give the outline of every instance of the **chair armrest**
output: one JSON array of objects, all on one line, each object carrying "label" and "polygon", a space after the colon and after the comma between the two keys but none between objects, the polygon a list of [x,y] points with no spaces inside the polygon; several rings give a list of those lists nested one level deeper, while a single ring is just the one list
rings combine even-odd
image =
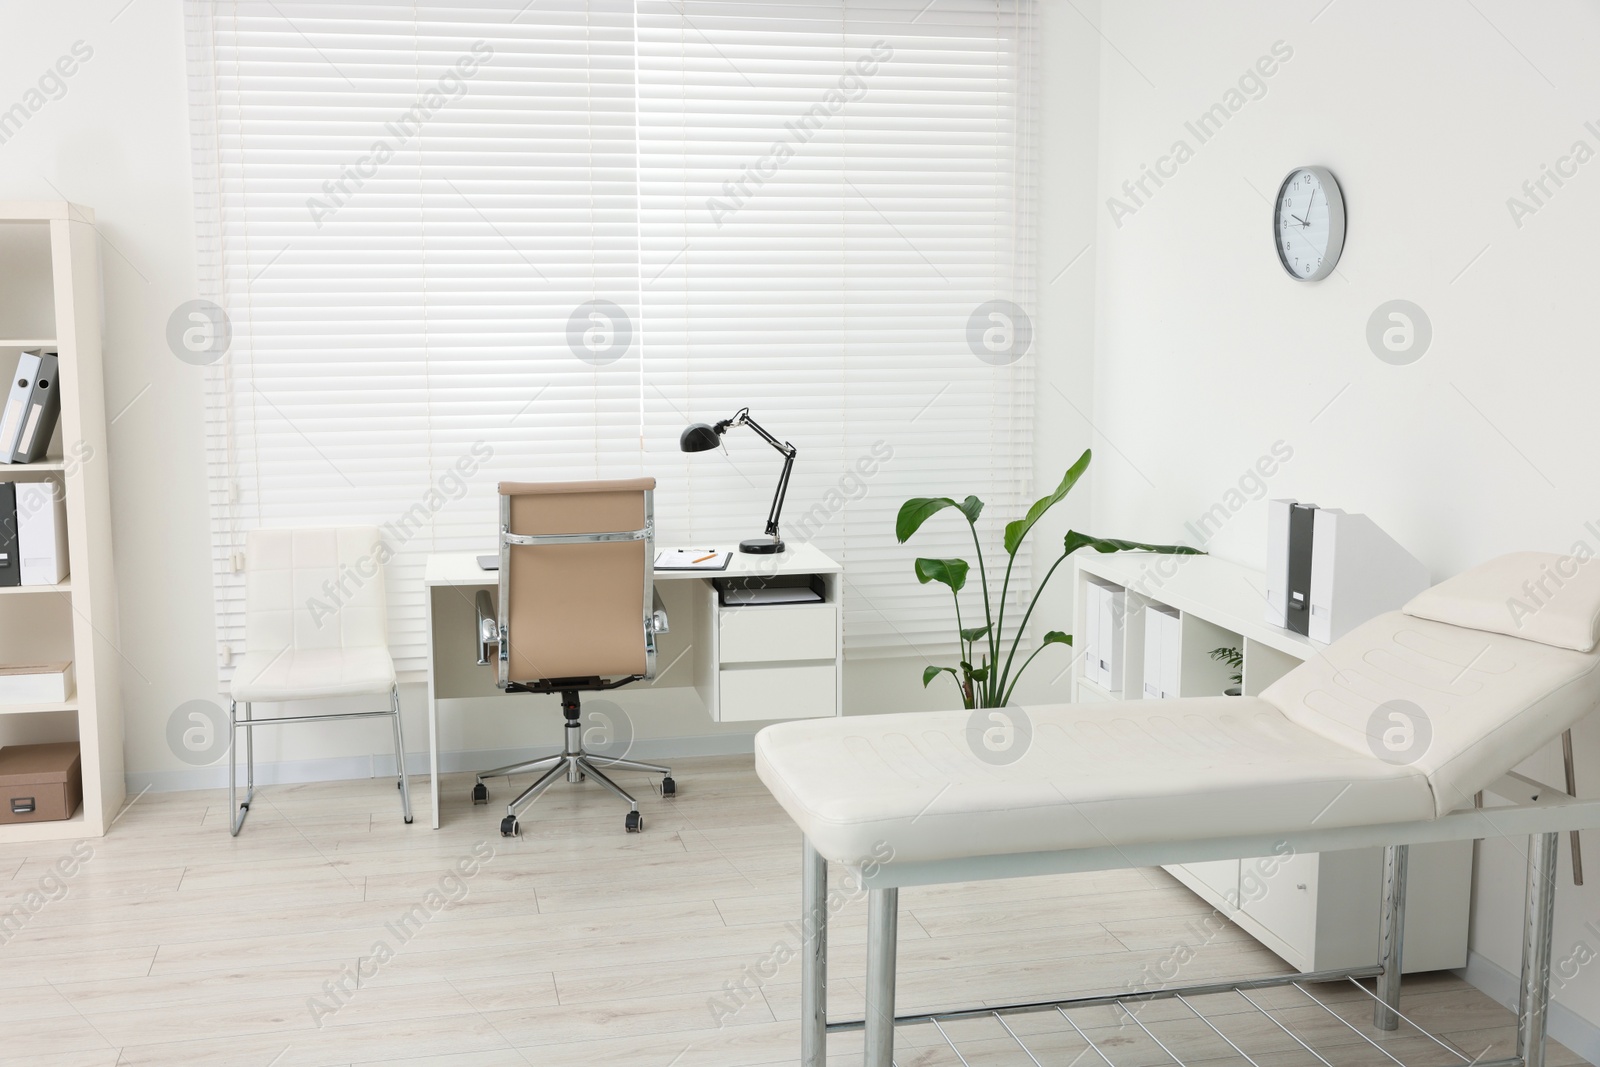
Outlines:
[{"label": "chair armrest", "polygon": [[498,646],[500,642],[499,626],[492,600],[487,590],[481,589],[476,594],[475,602],[477,619],[478,665],[490,665],[490,645]]},{"label": "chair armrest", "polygon": [[669,632],[669,619],[658,589],[653,589],[653,610],[650,622],[652,633],[661,634]]}]

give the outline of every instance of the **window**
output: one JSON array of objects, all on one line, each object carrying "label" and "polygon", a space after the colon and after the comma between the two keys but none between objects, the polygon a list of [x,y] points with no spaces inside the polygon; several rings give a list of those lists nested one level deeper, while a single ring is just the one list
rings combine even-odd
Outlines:
[{"label": "window", "polygon": [[812,542],[846,564],[846,638],[852,654],[939,655],[952,649],[950,600],[915,584],[909,560],[971,550],[960,524],[931,523],[911,547],[894,543],[893,516],[907,496],[978,492],[997,516],[1026,504],[1031,463],[1033,238],[1031,0],[815,0],[791,4],[722,0],[491,0],[470,6],[225,1],[190,5],[189,38],[204,294],[226,318],[227,353],[208,368],[208,431],[221,663],[242,643],[242,580],[235,568],[247,528],[377,522],[396,554],[388,569],[391,644],[400,670],[420,670],[425,646],[421,572],[428,552],[491,549],[497,480],[654,476],[661,543],[728,544],[760,532],[782,459],[749,431],[731,430],[724,453],[680,454],[676,437],[688,422],[724,419],[742,407],[799,452],[784,518],[785,539]]}]

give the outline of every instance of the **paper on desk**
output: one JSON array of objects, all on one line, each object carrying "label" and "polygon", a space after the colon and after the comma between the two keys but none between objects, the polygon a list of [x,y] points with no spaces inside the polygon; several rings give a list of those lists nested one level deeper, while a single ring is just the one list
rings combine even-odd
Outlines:
[{"label": "paper on desk", "polygon": [[708,549],[664,549],[657,553],[655,568],[661,570],[696,570],[719,571],[727,567],[731,558],[731,552]]},{"label": "paper on desk", "polygon": [[781,604],[819,602],[824,598],[809,587],[771,587],[729,588],[722,591],[723,604],[730,605]]}]

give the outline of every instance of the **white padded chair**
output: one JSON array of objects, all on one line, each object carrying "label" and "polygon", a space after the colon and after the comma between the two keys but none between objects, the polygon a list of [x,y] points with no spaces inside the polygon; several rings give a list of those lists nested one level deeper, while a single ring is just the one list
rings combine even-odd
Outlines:
[{"label": "white padded chair", "polygon": [[[246,534],[246,653],[236,668],[231,688],[229,764],[231,835],[238,836],[253,800],[253,729],[259,726],[387,716],[392,721],[394,749],[404,822],[413,823],[394,666],[387,645],[385,592],[382,562],[388,553],[375,526],[312,529],[262,529]],[[389,706],[387,710],[256,719],[252,713],[253,702],[283,702],[387,693]],[[241,804],[236,793],[237,761],[234,743],[242,726],[245,734],[247,795]]]}]

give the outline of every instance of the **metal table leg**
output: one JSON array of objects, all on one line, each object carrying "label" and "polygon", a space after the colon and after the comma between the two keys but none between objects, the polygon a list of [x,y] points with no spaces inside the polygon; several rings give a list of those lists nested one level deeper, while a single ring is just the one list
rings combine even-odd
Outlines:
[{"label": "metal table leg", "polygon": [[1525,1067],[1544,1067],[1552,959],[1553,915],[1555,899],[1558,832],[1530,835],[1528,843],[1522,972],[1519,1001],[1517,1051]]},{"label": "metal table leg", "polygon": [[897,945],[898,888],[870,889],[868,902],[867,965],[865,1007],[865,1044],[864,1067],[893,1067],[895,1010],[895,988]]},{"label": "metal table leg", "polygon": [[802,928],[801,1067],[826,1067],[826,991],[827,863],[807,839],[803,844],[802,877]]},{"label": "metal table leg", "polygon": [[1399,1009],[1403,969],[1403,950],[1409,845],[1397,845],[1385,847],[1381,939],[1380,948],[1383,971],[1377,978],[1378,1001],[1374,1008],[1374,1026],[1379,1030],[1392,1031],[1398,1029],[1400,1021]]}]

